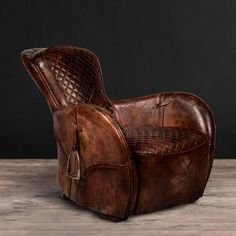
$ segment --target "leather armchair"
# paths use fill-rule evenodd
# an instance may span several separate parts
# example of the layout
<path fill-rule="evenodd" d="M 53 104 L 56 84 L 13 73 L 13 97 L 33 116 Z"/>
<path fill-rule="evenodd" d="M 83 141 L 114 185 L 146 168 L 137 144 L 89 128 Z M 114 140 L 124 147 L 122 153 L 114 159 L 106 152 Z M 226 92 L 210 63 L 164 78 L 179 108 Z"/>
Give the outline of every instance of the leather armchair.
<path fill-rule="evenodd" d="M 215 124 L 211 111 L 204 101 L 194 95 L 187 93 L 160 93 L 143 97 L 114 101 L 110 101 L 105 93 L 100 65 L 96 55 L 89 50 L 65 45 L 39 49 L 29 49 L 22 52 L 21 56 L 23 64 L 44 95 L 53 115 L 54 132 L 57 143 L 58 157 L 58 171 L 57 178 L 58 184 L 65 196 L 80 205 L 95 211 L 113 220 L 123 220 L 132 214 L 140 214 L 152 212 L 161 209 L 195 201 L 202 196 L 211 170 L 215 147 Z"/>

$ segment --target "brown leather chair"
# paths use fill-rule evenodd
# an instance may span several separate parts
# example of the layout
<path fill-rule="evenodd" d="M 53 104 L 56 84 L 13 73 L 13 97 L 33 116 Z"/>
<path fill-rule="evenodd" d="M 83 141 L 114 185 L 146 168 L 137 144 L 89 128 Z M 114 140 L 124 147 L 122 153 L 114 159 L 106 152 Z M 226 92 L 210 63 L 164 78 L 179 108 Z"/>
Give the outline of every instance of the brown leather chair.
<path fill-rule="evenodd" d="M 25 67 L 44 95 L 53 115 L 55 137 L 57 142 L 58 160 L 58 172 L 57 179 L 62 192 L 70 199 L 80 205 L 100 213 L 108 218 L 115 220 L 126 219 L 129 215 L 147 213 L 177 205 L 195 201 L 202 196 L 211 170 L 215 146 L 215 124 L 210 109 L 203 100 L 191 94 L 179 92 L 169 93 L 165 92 L 143 97 L 114 101 L 110 101 L 107 97 L 104 89 L 101 68 L 96 55 L 87 49 L 68 46 L 54 46 L 56 47 L 30 49 L 23 51 L 21 55 Z"/>

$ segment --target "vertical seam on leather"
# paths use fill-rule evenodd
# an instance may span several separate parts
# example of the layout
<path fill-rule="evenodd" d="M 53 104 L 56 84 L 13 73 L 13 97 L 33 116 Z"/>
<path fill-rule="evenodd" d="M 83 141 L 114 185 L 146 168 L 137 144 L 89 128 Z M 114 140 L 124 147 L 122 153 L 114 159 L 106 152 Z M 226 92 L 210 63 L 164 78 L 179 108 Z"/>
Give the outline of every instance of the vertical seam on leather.
<path fill-rule="evenodd" d="M 165 124 L 165 107 L 167 106 L 163 106 L 163 111 L 162 122 L 162 126 L 166 125 Z M 166 99 L 166 93 L 164 93 L 164 98 L 163 101 L 164 99 L 163 103 Z"/>
<path fill-rule="evenodd" d="M 157 108 L 159 115 L 158 120 L 158 124 L 160 124 L 156 126 L 161 126 L 162 124 L 161 117 L 162 119 L 162 108 L 161 106 L 158 110 Z M 162 94 L 160 94 L 159 99 L 159 104 L 163 103 L 162 102 Z"/>
<path fill-rule="evenodd" d="M 135 168 L 131 155 L 131 152 L 128 144 L 126 145 L 124 140 L 126 140 L 126 138 L 121 128 L 117 122 L 115 120 L 115 127 L 116 125 L 118 135 L 121 137 L 123 145 L 123 151 L 126 156 L 127 157 L 126 162 L 128 162 L 128 166 L 130 179 L 130 192 L 128 201 L 127 206 L 124 212 L 124 216 L 125 218 L 128 217 L 130 211 L 132 206 L 132 212 L 134 212 L 137 201 L 137 191 L 135 194 L 134 190 L 139 191 L 137 190 L 136 190 L 134 185 L 135 183 L 135 177 L 138 178 L 136 174 L 134 176 L 134 172 L 137 171 Z M 105 110 L 101 110 L 102 114 L 106 116 L 109 121 L 113 120 L 113 118 L 107 115 L 104 111 Z M 137 186 L 136 186 L 137 188 L 139 187 Z M 130 156 L 131 158 L 128 157 Z M 135 200 L 134 198 L 135 196 Z M 134 201 L 136 202 L 133 202 Z"/>
<path fill-rule="evenodd" d="M 164 124 L 164 107 L 166 106 L 162 106 L 161 109 L 161 125 L 163 128 Z M 161 97 L 161 103 L 164 103 L 165 99 L 165 97 L 166 93 L 163 93 Z"/>
<path fill-rule="evenodd" d="M 160 118 L 161 112 L 160 114 L 160 109 L 154 109 L 154 117 L 156 117 L 156 128 L 160 125 L 158 125 L 160 122 Z M 156 104 L 159 104 L 161 100 L 160 96 L 157 97 L 158 101 L 157 99 Z"/>

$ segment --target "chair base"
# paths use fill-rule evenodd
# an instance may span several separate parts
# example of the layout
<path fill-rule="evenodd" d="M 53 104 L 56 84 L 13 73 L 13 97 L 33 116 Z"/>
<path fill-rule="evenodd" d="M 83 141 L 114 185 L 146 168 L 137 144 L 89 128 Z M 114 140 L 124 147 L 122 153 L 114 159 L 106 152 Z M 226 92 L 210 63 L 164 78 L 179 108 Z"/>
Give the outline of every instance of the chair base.
<path fill-rule="evenodd" d="M 189 152 L 176 155 L 164 156 L 136 156 L 136 162 L 139 179 L 139 191 L 134 214 L 136 215 L 149 213 L 187 203 L 194 202 L 202 196 L 206 185 L 209 167 L 208 144 L 208 143 L 196 149 Z"/>
<path fill-rule="evenodd" d="M 82 207 L 96 211 L 101 218 L 116 222 L 126 220 L 129 215 L 137 215 L 150 213 L 179 205 L 191 203 L 198 200 L 203 194 L 207 180 L 207 175 L 209 167 L 208 152 L 208 143 L 197 149 L 187 153 L 169 156 L 136 156 L 135 160 L 139 177 L 139 189 L 136 204 L 133 212 L 129 212 L 127 216 L 119 217 L 113 215 L 100 212 L 92 207 L 88 207 L 88 204 L 78 201 L 77 196 L 80 187 L 75 183 L 70 186 L 74 186 L 74 194 L 69 197 L 66 185 L 61 185 L 63 192 L 60 198 L 72 200 Z M 59 175 L 60 181 L 65 184 L 68 181 L 66 176 Z M 80 188 L 83 188 L 82 192 L 86 191 L 87 187 L 81 185 Z"/>

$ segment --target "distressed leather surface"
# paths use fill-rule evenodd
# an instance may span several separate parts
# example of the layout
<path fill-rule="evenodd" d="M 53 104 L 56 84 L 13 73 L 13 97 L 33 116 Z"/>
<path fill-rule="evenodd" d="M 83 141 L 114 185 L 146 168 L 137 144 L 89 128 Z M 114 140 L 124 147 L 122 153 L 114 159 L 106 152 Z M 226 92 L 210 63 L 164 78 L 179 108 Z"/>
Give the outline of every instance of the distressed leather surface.
<path fill-rule="evenodd" d="M 149 127 L 150 131 L 154 129 L 171 130 L 171 136 L 179 130 L 184 130 L 188 132 L 192 140 L 198 140 L 197 143 L 202 143 L 202 145 L 194 145 L 191 149 L 187 148 L 189 141 L 185 141 L 187 145 L 182 145 L 180 149 L 176 144 L 182 142 L 180 138 L 176 141 L 170 138 L 160 139 L 152 146 L 151 141 L 147 143 L 144 149 L 139 152 L 141 145 L 135 145 L 133 153 L 138 172 L 139 182 L 139 191 L 136 205 L 135 214 L 141 214 L 181 204 L 195 201 L 202 196 L 211 170 L 214 156 L 215 146 L 215 123 L 211 112 L 207 104 L 200 98 L 192 94 L 180 92 L 166 93 L 167 92 L 137 98 L 125 99 L 126 100 L 113 101 L 114 113 L 117 120 L 124 131 L 128 128 L 137 132 L 144 127 Z M 158 151 L 156 155 L 148 153 L 151 147 L 155 151 L 165 147 L 165 155 L 159 155 Z M 136 139 L 133 132 L 128 136 L 132 147 L 132 139 Z M 172 148 L 169 150 L 174 150 L 173 147 L 178 147 L 174 155 L 169 152 L 167 147 Z M 149 135 L 148 139 L 152 140 Z"/>
<path fill-rule="evenodd" d="M 86 104 L 78 106 L 72 107 L 56 111 L 53 115 L 55 135 L 58 145 L 62 151 L 58 155 L 59 162 L 58 175 L 58 181 L 59 185 L 63 191 L 69 198 L 81 205 L 109 216 L 115 216 L 121 219 L 127 218 L 133 212 L 136 201 L 138 186 L 135 167 L 129 146 L 118 124 L 111 117 L 109 113 L 96 106 Z M 70 179 L 66 172 L 67 160 L 76 142 L 80 161 L 80 176 L 79 180 Z M 74 169 L 73 162 L 71 168 Z"/>
<path fill-rule="evenodd" d="M 205 144 L 191 151 L 174 155 L 157 156 L 151 155 L 135 155 L 135 159 L 139 178 L 139 191 L 134 214 L 141 214 L 148 213 L 174 206 L 195 201 L 203 195 L 208 176 L 209 166 L 210 164 L 208 159 L 209 151 L 208 143 Z"/>
<path fill-rule="evenodd" d="M 203 100 L 192 94 L 180 92 L 160 93 L 142 97 L 114 101 L 110 101 L 106 95 L 103 84 L 101 68 L 95 54 L 86 49 L 63 45 L 47 48 L 28 49 L 22 52 L 21 57 L 25 67 L 44 95 L 53 114 L 55 137 L 57 141 L 58 159 L 58 169 L 57 180 L 62 191 L 72 200 L 81 205 L 105 215 L 110 218 L 125 219 L 132 214 L 141 214 L 197 200 L 203 193 L 210 174 L 214 156 L 215 144 L 215 123 L 209 107 Z M 75 179 L 68 175 L 68 169 L 74 173 L 80 173 L 80 179 Z M 71 153 L 77 157 L 70 159 Z"/>

